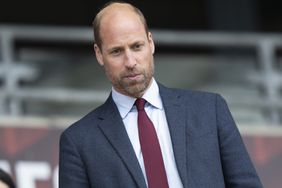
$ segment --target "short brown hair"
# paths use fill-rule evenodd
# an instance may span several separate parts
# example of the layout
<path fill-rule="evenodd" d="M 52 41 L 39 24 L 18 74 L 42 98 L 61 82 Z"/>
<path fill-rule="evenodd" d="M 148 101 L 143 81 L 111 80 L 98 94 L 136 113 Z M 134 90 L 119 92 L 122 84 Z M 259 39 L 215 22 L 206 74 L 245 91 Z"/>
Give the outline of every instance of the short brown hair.
<path fill-rule="evenodd" d="M 111 1 L 107 3 L 100 9 L 100 10 L 95 17 L 92 23 L 93 28 L 94 32 L 94 43 L 97 44 L 98 47 L 101 48 L 102 42 L 102 40 L 100 36 L 100 25 L 102 17 L 101 12 L 106 8 L 116 3 L 125 4 L 129 5 L 132 9 L 139 17 L 144 26 L 146 32 L 148 35 L 148 27 L 147 22 L 142 12 L 136 7 L 131 4 L 121 1 Z"/>

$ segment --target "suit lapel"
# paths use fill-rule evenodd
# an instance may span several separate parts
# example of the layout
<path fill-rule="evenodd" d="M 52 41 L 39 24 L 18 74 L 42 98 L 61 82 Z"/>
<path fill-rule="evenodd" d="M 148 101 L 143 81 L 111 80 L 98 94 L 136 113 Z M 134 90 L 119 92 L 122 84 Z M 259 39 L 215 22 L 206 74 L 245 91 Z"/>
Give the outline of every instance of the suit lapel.
<path fill-rule="evenodd" d="M 187 153 L 186 140 L 186 119 L 185 106 L 183 105 L 183 101 L 181 101 L 181 97 L 179 93 L 173 92 L 170 90 L 159 84 L 160 93 L 164 107 L 167 120 L 170 132 L 173 148 L 175 158 L 178 171 L 182 181 L 184 187 L 187 187 L 187 164 L 186 157 Z"/>
<path fill-rule="evenodd" d="M 117 108 L 114 102 L 113 101 L 111 95 L 107 100 L 104 106 L 103 112 L 99 115 L 102 120 L 99 126 L 100 128 L 111 144 L 125 164 L 128 169 L 132 175 L 136 182 L 140 188 L 145 188 L 146 186 L 145 180 L 137 158 L 128 136 L 121 118 Z"/>

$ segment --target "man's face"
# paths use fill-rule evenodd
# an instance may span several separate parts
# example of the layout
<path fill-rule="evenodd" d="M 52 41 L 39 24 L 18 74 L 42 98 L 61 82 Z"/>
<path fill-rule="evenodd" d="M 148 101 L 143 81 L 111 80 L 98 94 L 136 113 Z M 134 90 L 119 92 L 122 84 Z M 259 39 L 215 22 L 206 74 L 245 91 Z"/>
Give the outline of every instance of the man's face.
<path fill-rule="evenodd" d="M 98 62 L 104 67 L 106 75 L 111 82 L 114 88 L 119 92 L 126 95 L 134 97 L 141 97 L 144 93 L 146 89 L 151 83 L 154 72 L 154 63 L 153 61 L 154 45 L 151 33 L 146 33 L 144 26 L 137 15 L 131 11 L 126 11 L 121 13 L 120 12 L 106 15 L 102 18 L 100 32 L 102 43 L 101 48 L 94 46 Z"/>

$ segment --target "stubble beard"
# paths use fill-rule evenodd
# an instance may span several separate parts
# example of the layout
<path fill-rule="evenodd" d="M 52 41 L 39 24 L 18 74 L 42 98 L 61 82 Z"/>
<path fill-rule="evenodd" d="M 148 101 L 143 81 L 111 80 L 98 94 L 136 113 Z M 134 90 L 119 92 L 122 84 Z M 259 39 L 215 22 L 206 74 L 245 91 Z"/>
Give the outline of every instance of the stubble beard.
<path fill-rule="evenodd" d="M 121 93 L 125 94 L 125 95 L 137 98 L 141 97 L 149 86 L 152 80 L 152 78 L 154 74 L 154 65 L 151 65 L 149 71 L 144 71 L 141 73 L 142 77 L 143 78 L 137 81 L 133 80 L 131 81 L 125 80 L 127 79 L 122 77 L 115 83 L 113 83 L 114 88 L 118 89 Z"/>

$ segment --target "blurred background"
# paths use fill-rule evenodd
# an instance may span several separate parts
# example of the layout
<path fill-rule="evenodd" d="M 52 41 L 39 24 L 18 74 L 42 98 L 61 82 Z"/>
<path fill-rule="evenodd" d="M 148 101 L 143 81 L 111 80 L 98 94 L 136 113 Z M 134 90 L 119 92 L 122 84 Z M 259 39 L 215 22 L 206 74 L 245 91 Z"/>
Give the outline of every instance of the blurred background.
<path fill-rule="evenodd" d="M 60 133 L 68 126 L 99 105 L 106 99 L 112 87 L 104 75 L 103 69 L 98 65 L 93 52 L 93 33 L 91 23 L 96 13 L 106 1 L 82 0 L 41 1 L 31 0 L 21 1 L 12 0 L 1 3 L 0 20 L 0 167 L 10 173 L 20 188 L 57 188 L 58 142 Z M 127 1 L 139 7 L 146 17 L 156 45 L 155 61 L 156 67 L 155 78 L 166 86 L 179 88 L 200 90 L 220 93 L 226 100 L 243 137 L 245 143 L 265 188 L 280 188 L 282 183 L 282 74 L 282 2 L 271 0 L 220 0 L 158 1 L 135 0 L 137 1 Z"/>

